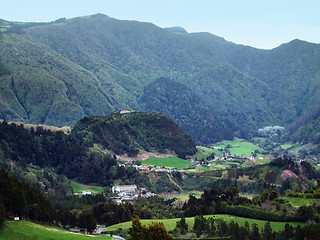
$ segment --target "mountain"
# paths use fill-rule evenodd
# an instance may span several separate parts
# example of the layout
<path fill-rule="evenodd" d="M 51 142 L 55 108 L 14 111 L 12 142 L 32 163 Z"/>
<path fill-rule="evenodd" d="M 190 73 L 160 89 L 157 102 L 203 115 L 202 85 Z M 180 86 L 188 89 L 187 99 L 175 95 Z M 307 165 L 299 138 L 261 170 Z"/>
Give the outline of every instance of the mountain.
<path fill-rule="evenodd" d="M 167 151 L 174 152 L 181 158 L 186 158 L 186 155 L 192 155 L 196 153 L 196 149 L 195 144 L 191 137 L 185 133 L 170 119 L 158 113 L 134 112 L 128 112 L 124 113 L 114 113 L 110 115 L 102 117 L 86 117 L 77 123 L 73 129 L 72 134 L 77 137 L 80 137 L 92 143 L 100 144 L 105 148 L 119 154 L 137 155 L 140 150 L 162 152 L 162 153 Z"/>
<path fill-rule="evenodd" d="M 306 144 L 311 143 L 317 145 L 317 150 L 319 153 L 320 145 L 320 105 L 316 105 L 313 109 L 302 117 L 298 119 L 286 129 L 286 131 L 283 137 L 282 138 L 287 141 L 290 140 L 293 142 L 299 142 L 303 144 Z"/>
<path fill-rule="evenodd" d="M 165 78 L 159 78 L 149 84 L 144 88 L 144 92 L 139 99 L 139 101 L 143 109 L 160 112 L 173 119 L 177 119 L 177 122 L 181 128 L 188 129 L 188 132 L 196 139 L 206 144 L 226 139 L 232 139 L 234 133 L 237 129 L 230 120 L 214 109 L 210 108 L 210 106 L 205 104 L 200 97 L 196 93 L 186 86 L 178 82 Z"/>
<path fill-rule="evenodd" d="M 60 126 L 73 125 L 84 116 L 104 115 L 124 109 L 158 111 L 171 117 L 199 143 L 207 144 L 220 139 L 235 136 L 249 138 L 258 128 L 270 125 L 285 125 L 291 123 L 311 110 L 320 99 L 320 45 L 296 40 L 282 45 L 272 50 L 262 50 L 235 44 L 208 33 L 188 33 L 179 27 L 163 29 L 152 24 L 133 21 L 122 21 L 100 14 L 59 21 L 45 24 L 26 24 L 18 31 L 12 30 L 0 34 L 0 78 L 1 82 L 0 97 L 0 118 L 14 120 Z M 161 101 L 162 106 L 155 101 L 159 97 Z M 153 88 L 152 84 L 157 84 L 158 88 Z M 182 114 L 178 111 L 184 111 L 189 114 Z M 157 79 L 165 79 L 160 83 Z"/>

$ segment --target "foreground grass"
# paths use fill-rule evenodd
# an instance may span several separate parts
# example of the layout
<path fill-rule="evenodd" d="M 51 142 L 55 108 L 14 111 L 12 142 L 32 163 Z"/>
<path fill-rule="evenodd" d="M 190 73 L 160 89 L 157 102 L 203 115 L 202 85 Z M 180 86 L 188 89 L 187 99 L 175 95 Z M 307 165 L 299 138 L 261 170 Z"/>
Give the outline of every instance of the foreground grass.
<path fill-rule="evenodd" d="M 247 220 L 250 226 L 254 223 L 258 225 L 259 229 L 262 230 L 264 226 L 268 221 L 254 219 L 232 216 L 233 215 L 217 214 L 215 215 L 209 215 L 205 216 L 206 218 L 210 217 L 214 217 L 216 219 L 222 219 L 229 223 L 233 221 L 239 224 L 239 226 L 240 226 L 244 225 Z M 152 223 L 153 222 L 162 222 L 167 229 L 169 231 L 174 230 L 175 227 L 177 222 L 180 221 L 180 218 L 175 218 L 173 219 L 151 219 L 141 220 L 142 224 L 148 225 Z M 114 225 L 107 228 L 106 231 L 115 231 L 119 229 L 119 228 L 123 229 L 127 229 L 132 226 L 131 225 L 131 221 L 127 222 L 126 222 Z M 270 222 L 271 228 L 275 231 L 280 231 L 284 229 L 286 222 Z M 194 224 L 194 219 L 195 218 L 191 217 L 190 218 L 186 218 L 186 221 L 188 225 L 189 229 L 192 229 Z M 304 223 L 292 222 L 287 222 L 290 226 L 296 227 L 299 225 L 304 225 Z"/>
<path fill-rule="evenodd" d="M 147 159 L 143 161 L 142 160 L 142 164 L 147 164 L 147 165 L 163 167 L 170 168 L 183 168 L 191 166 L 195 164 L 195 163 L 190 162 L 177 157 L 171 157 L 161 158 L 151 157 Z"/>
<path fill-rule="evenodd" d="M 71 233 L 62 229 L 49 226 L 45 226 L 41 225 L 28 221 L 23 220 L 21 221 L 6 221 L 3 227 L 0 231 L 0 239 L 7 240 L 57 240 L 55 239 L 64 240 L 91 240 L 95 237 L 99 239 L 106 239 L 111 240 L 114 238 L 104 236 L 92 236 L 81 234 Z"/>
<path fill-rule="evenodd" d="M 102 193 L 104 192 L 104 188 L 103 187 L 88 185 L 81 184 L 73 181 L 71 181 L 71 185 L 73 189 L 74 193 L 78 193 L 83 191 L 85 190 L 89 190 L 93 193 L 91 194 L 97 194 Z"/>

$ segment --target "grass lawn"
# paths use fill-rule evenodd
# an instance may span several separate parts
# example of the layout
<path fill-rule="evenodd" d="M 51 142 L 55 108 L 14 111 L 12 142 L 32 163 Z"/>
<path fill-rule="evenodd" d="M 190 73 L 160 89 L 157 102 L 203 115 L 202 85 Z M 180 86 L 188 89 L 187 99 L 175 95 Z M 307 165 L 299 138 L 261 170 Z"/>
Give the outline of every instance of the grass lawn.
<path fill-rule="evenodd" d="M 170 168 L 183 168 L 191 166 L 195 164 L 186 160 L 176 157 L 171 157 L 161 158 L 151 157 L 147 159 L 143 161 L 142 160 L 142 164 L 147 164 L 147 165 L 163 167 Z"/>
<path fill-rule="evenodd" d="M 104 187 L 103 187 L 88 185 L 81 184 L 73 181 L 71 181 L 71 183 L 74 193 L 78 193 L 83 191 L 84 190 L 90 190 L 92 193 L 93 194 L 103 193 L 104 191 Z"/>
<path fill-rule="evenodd" d="M 244 225 L 247 220 L 250 226 L 254 223 L 256 223 L 260 229 L 261 230 L 267 222 L 268 221 L 246 218 L 238 217 L 230 215 L 220 214 L 215 214 L 217 215 L 210 215 L 204 216 L 207 218 L 211 216 L 214 216 L 215 219 L 223 219 L 228 222 L 228 223 L 232 221 L 237 222 L 240 226 Z M 180 220 L 180 218 L 177 218 L 173 219 L 153 219 L 141 220 L 142 224 L 148 225 L 152 223 L 153 222 L 161 222 L 164 224 L 168 231 L 169 231 L 173 230 L 176 226 L 176 222 Z M 115 231 L 119 229 L 120 228 L 124 229 L 128 229 L 131 225 L 131 221 L 127 222 L 118 224 L 111 226 L 106 229 L 108 231 Z M 286 222 L 270 222 L 271 226 L 274 231 L 279 231 L 284 229 Z M 186 218 L 186 221 L 188 225 L 189 229 L 193 229 L 194 219 L 195 218 L 191 217 L 190 218 Z M 288 222 L 291 226 L 295 227 L 298 225 L 304 225 L 304 223 L 290 222 Z"/>
<path fill-rule="evenodd" d="M 213 148 L 209 148 L 201 146 L 197 146 L 197 151 L 198 149 L 197 153 L 191 156 L 193 159 L 197 158 L 198 160 L 201 159 L 206 159 L 206 157 L 207 157 L 213 153 L 216 155 L 222 155 L 222 153 L 217 149 Z"/>
<path fill-rule="evenodd" d="M 320 201 L 319 199 L 307 198 L 302 198 L 296 197 L 298 198 L 292 197 L 286 197 L 288 198 L 284 198 L 288 200 L 290 204 L 294 207 L 306 206 L 311 205 L 315 202 L 315 203 L 319 203 Z"/>
<path fill-rule="evenodd" d="M 188 200 L 189 199 L 189 195 L 192 195 L 198 198 L 200 198 L 202 193 L 204 192 L 196 191 L 189 191 L 191 192 L 186 192 L 173 195 L 170 195 L 162 194 L 161 197 L 168 199 L 176 198 L 179 199 L 184 202 Z"/>
<path fill-rule="evenodd" d="M 262 151 L 262 149 L 254 144 L 245 140 L 237 138 L 236 137 L 233 141 L 227 140 L 223 141 L 222 144 L 214 146 L 215 149 L 219 149 L 220 148 L 224 149 L 227 145 L 230 145 L 231 147 L 229 150 L 231 154 L 240 156 L 241 155 L 249 155 L 256 150 Z"/>
<path fill-rule="evenodd" d="M 87 236 L 89 235 L 71 233 L 65 230 L 58 228 L 49 226 L 45 226 L 41 225 L 28 221 L 23 220 L 21 221 L 6 221 L 3 227 L 0 231 L 0 239 L 11 240 L 57 240 L 55 239 L 64 240 L 86 240 L 93 239 L 92 236 Z M 106 239 L 111 240 L 114 238 L 103 236 L 98 236 L 99 239 Z"/>

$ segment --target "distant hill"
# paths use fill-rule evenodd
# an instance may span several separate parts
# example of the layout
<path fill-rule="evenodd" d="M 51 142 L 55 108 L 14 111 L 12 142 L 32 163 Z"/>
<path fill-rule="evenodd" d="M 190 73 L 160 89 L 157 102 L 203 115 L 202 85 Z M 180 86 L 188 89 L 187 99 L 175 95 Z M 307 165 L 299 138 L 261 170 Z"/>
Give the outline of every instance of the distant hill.
<path fill-rule="evenodd" d="M 19 29 L 14 28 L 15 24 L 4 21 L 0 24 L 14 26 L 0 34 L 0 78 L 1 82 L 0 97 L 0 118 L 31 123 L 61 126 L 68 125 L 73 126 L 77 121 L 85 116 L 105 115 L 123 109 L 159 111 L 171 117 L 199 143 L 207 143 L 223 138 L 230 138 L 230 131 L 235 136 L 247 138 L 259 128 L 268 125 L 285 125 L 291 123 L 311 110 L 320 99 L 320 45 L 297 40 L 282 45 L 272 50 L 261 50 L 232 43 L 209 33 L 188 33 L 179 28 L 162 29 L 153 24 L 134 21 L 122 21 L 100 14 L 90 16 L 59 20 L 45 24 L 21 24 Z M 162 94 L 160 90 L 151 87 L 161 77 L 165 79 L 161 86 L 182 86 L 181 91 L 187 91 L 190 97 L 184 98 L 183 103 L 190 107 L 179 108 L 188 110 L 191 117 L 178 113 L 174 102 L 179 99 L 169 95 L 177 92 L 177 96 L 184 96 L 177 87 L 169 94 Z M 152 103 L 156 96 L 164 97 L 166 109 Z M 153 92 L 155 96 L 146 96 L 146 92 Z M 190 121 L 196 116 L 195 123 Z M 195 98 L 197 103 L 191 103 Z M 220 132 L 218 126 L 222 126 Z"/>
<path fill-rule="evenodd" d="M 289 126 L 286 130 L 286 132 L 283 137 L 284 140 L 290 140 L 293 142 L 299 142 L 303 144 L 314 143 L 312 144 L 320 145 L 320 105 L 317 105 L 311 111 L 300 118 L 293 124 Z M 318 147 L 318 151 L 320 151 L 320 147 Z"/>
<path fill-rule="evenodd" d="M 117 154 L 128 154 L 130 157 L 138 154 L 140 150 L 161 152 L 162 153 L 167 151 L 174 152 L 181 158 L 186 158 L 186 155 L 192 155 L 196 153 L 196 149 L 195 144 L 191 137 L 185 133 L 170 119 L 158 113 L 134 112 L 128 113 L 114 113 L 110 115 L 102 117 L 86 117 L 76 124 L 72 132 L 75 137 L 80 137 L 89 142 L 99 144 L 105 148 L 114 152 Z"/>

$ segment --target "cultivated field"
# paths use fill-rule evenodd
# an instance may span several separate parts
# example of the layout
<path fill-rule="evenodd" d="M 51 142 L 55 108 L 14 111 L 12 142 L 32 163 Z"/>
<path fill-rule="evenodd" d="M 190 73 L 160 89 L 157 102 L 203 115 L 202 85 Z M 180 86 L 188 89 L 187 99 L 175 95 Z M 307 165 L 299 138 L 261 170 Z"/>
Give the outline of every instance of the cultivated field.
<path fill-rule="evenodd" d="M 170 156 L 172 157 L 161 158 L 151 157 L 143 161 L 142 160 L 142 164 L 147 164 L 147 165 L 163 167 L 170 168 L 185 168 L 194 165 L 195 163 L 176 157 Z"/>
<path fill-rule="evenodd" d="M 254 144 L 245 140 L 237 138 L 236 138 L 232 141 L 226 140 L 222 142 L 223 143 L 213 147 L 217 148 L 221 148 L 224 149 L 225 147 L 229 145 L 231 146 L 229 149 L 229 150 L 231 154 L 240 156 L 243 155 L 249 155 L 256 150 L 262 151 L 262 149 Z"/>

